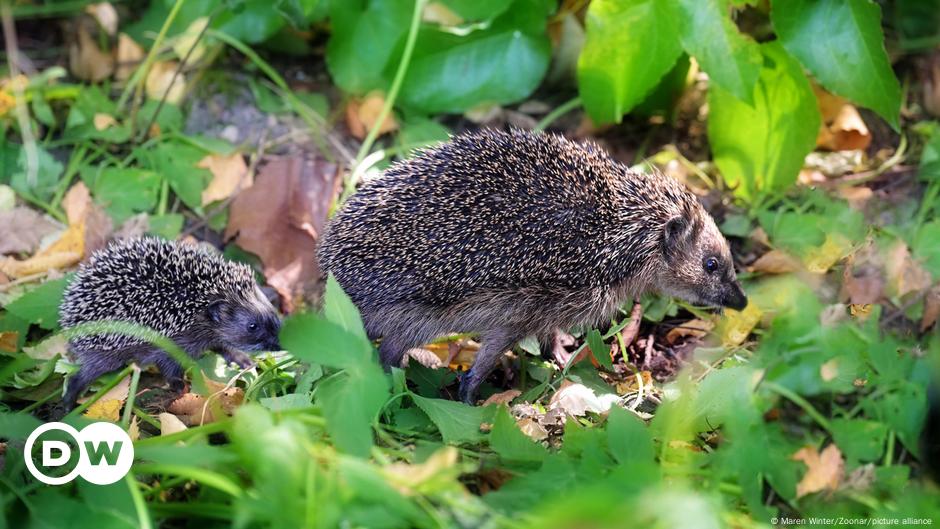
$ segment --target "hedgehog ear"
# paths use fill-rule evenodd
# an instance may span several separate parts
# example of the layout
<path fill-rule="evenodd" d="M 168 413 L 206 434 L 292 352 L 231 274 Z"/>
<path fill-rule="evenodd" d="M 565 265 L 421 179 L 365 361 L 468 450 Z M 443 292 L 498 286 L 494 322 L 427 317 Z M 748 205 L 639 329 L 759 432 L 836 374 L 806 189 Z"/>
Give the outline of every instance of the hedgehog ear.
<path fill-rule="evenodd" d="M 207 311 L 209 317 L 211 321 L 218 324 L 222 322 L 224 309 L 224 300 L 216 300 L 209 304 Z"/>
<path fill-rule="evenodd" d="M 675 216 L 668 220 L 664 226 L 663 241 L 664 252 L 668 255 L 672 254 L 684 245 L 690 234 L 691 223 L 682 216 Z"/>

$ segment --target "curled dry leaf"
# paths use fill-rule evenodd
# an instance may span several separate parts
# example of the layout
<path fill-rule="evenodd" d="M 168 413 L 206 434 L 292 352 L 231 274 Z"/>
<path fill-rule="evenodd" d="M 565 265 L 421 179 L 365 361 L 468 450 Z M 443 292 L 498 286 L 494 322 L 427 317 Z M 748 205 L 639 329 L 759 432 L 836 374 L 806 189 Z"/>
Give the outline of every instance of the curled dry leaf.
<path fill-rule="evenodd" d="M 753 329 L 761 319 L 763 312 L 759 309 L 755 303 L 749 303 L 742 312 L 731 309 L 725 311 L 722 323 L 722 343 L 727 347 L 731 347 L 739 345 L 744 342 Z"/>
<path fill-rule="evenodd" d="M 517 425 L 524 434 L 534 441 L 538 442 L 547 438 L 548 436 L 548 432 L 545 427 L 535 420 L 531 418 L 523 418 L 517 421 Z"/>
<path fill-rule="evenodd" d="M 438 367 L 446 366 L 455 370 L 465 370 L 470 368 L 481 345 L 476 341 L 464 338 L 459 339 L 428 344 L 424 345 L 421 349 L 427 353 L 436 356 Z M 422 364 L 429 368 L 428 364 Z"/>
<path fill-rule="evenodd" d="M 100 49 L 96 40 L 92 35 L 93 29 L 83 20 L 79 19 L 76 23 L 73 39 L 69 46 L 69 68 L 73 75 L 79 79 L 92 82 L 99 82 L 111 76 L 114 71 L 115 61 L 113 54 Z"/>
<path fill-rule="evenodd" d="M 807 471 L 797 486 L 797 498 L 816 492 L 823 491 L 833 492 L 838 488 L 844 474 L 844 463 L 841 452 L 835 444 L 829 444 L 820 454 L 814 446 L 807 446 L 799 450 L 791 456 L 791 460 L 802 461 L 807 467 Z"/>
<path fill-rule="evenodd" d="M 194 393 L 186 393 L 174 401 L 168 406 L 167 410 L 175 415 L 185 424 L 190 426 L 208 423 L 217 420 L 213 413 L 214 405 L 210 402 L 216 402 L 220 405 L 222 412 L 231 416 L 244 400 L 244 390 L 237 387 L 227 387 L 223 384 L 207 379 L 206 383 L 210 394 L 211 401 L 204 396 Z"/>
<path fill-rule="evenodd" d="M 926 294 L 923 314 L 920 326 L 920 331 L 923 332 L 935 324 L 940 316 L 940 285 L 935 285 Z"/>
<path fill-rule="evenodd" d="M 455 478 L 460 474 L 460 468 L 457 464 L 459 460 L 459 454 L 456 448 L 451 446 L 447 446 L 435 451 L 424 463 L 412 464 L 401 462 L 395 462 L 383 467 L 382 471 L 396 489 L 401 493 L 409 496 L 426 492 L 428 488 L 435 489 L 441 481 L 438 477 L 447 476 L 448 480 Z"/>
<path fill-rule="evenodd" d="M 113 126 L 117 125 L 117 121 L 111 115 L 103 113 L 96 113 L 93 118 L 93 124 L 96 130 L 101 131 Z"/>
<path fill-rule="evenodd" d="M 493 404 L 509 404 L 512 400 L 521 395 L 521 391 L 513 389 L 494 394 L 485 400 L 482 405 L 484 407 Z"/>
<path fill-rule="evenodd" d="M 145 84 L 145 90 L 148 97 L 157 100 L 165 100 L 169 103 L 175 105 L 180 103 L 185 93 L 186 86 L 185 79 L 185 75 L 181 72 L 177 74 L 179 63 L 175 61 L 157 61 L 152 66 L 150 71 L 147 76 Z"/>
<path fill-rule="evenodd" d="M 37 249 L 42 239 L 60 229 L 55 223 L 32 209 L 24 207 L 18 207 L 8 211 L 0 211 L 0 226 L 5 227 L 0 233 L 0 254 L 21 253 L 32 253 Z"/>
<path fill-rule="evenodd" d="M 748 267 L 748 271 L 755 272 L 773 274 L 779 274 L 796 272 L 802 268 L 800 261 L 795 257 L 779 249 L 773 249 L 764 254 Z"/>
<path fill-rule="evenodd" d="M 89 4 L 85 8 L 85 13 L 93 17 L 102 29 L 110 36 L 114 36 L 117 31 L 119 19 L 118 14 L 114 7 L 107 2 Z"/>
<path fill-rule="evenodd" d="M 328 209 L 338 192 L 341 181 L 335 165 L 319 159 L 312 159 L 300 155 L 272 160 L 259 170 L 254 186 L 238 194 L 232 203 L 225 235 L 226 240 L 234 239 L 241 248 L 257 255 L 263 263 L 263 271 L 268 283 L 278 291 L 288 312 L 293 310 L 295 299 L 302 295 L 305 285 L 318 277 L 319 273 L 316 263 L 316 244 L 318 235 L 326 220 Z"/>
<path fill-rule="evenodd" d="M 823 274 L 847 255 L 851 250 L 852 246 L 850 241 L 845 237 L 839 234 L 827 234 L 826 238 L 823 244 L 818 247 L 811 248 L 804 257 L 803 261 L 808 271 L 812 273 Z"/>
<path fill-rule="evenodd" d="M 457 26 L 464 22 L 462 18 L 441 2 L 430 2 L 424 8 L 422 12 L 422 21 L 431 24 L 435 24 L 443 26 Z"/>
<path fill-rule="evenodd" d="M 835 151 L 856 150 L 864 150 L 871 144 L 871 136 L 869 130 L 855 107 L 842 98 L 826 91 L 817 86 L 813 86 L 822 120 L 817 138 L 817 147 Z"/>
<path fill-rule="evenodd" d="M 17 352 L 17 345 L 19 337 L 19 333 L 15 331 L 0 331 L 0 352 L 15 353 Z"/>
<path fill-rule="evenodd" d="M 593 390 L 581 384 L 571 384 L 562 388 L 553 395 L 548 408 L 561 410 L 570 415 L 577 416 L 584 416 L 587 412 L 600 413 L 606 413 L 613 404 L 619 401 L 620 397 L 615 394 L 596 395 Z"/>
<path fill-rule="evenodd" d="M 874 244 L 870 241 L 848 257 L 843 273 L 842 291 L 839 297 L 850 304 L 861 305 L 878 303 L 884 295 L 885 281 L 882 271 L 883 261 Z"/>
<path fill-rule="evenodd" d="M 121 82 L 126 81 L 133 73 L 144 59 L 145 53 L 144 49 L 125 33 L 120 33 L 116 49 L 116 62 L 114 75 L 115 79 Z"/>
<path fill-rule="evenodd" d="M 120 419 L 120 411 L 129 394 L 130 380 L 129 374 L 123 379 L 113 388 L 103 394 L 101 398 L 91 405 L 83 414 L 87 418 L 97 420 L 101 420 L 115 422 Z"/>
<path fill-rule="evenodd" d="M 173 51 L 180 60 L 186 59 L 188 64 L 197 63 L 206 53 L 208 48 L 204 39 L 200 39 L 206 27 L 209 23 L 209 17 L 199 17 L 191 23 L 187 29 L 175 39 L 173 46 Z"/>
<path fill-rule="evenodd" d="M 690 337 L 697 338 L 701 338 L 708 334 L 715 326 L 714 322 L 710 320 L 694 319 L 682 324 L 670 330 L 666 336 L 666 341 L 672 345 L 681 338 Z"/>
<path fill-rule="evenodd" d="M 27 346 L 23 347 L 23 352 L 31 358 L 39 360 L 48 360 L 53 358 L 57 355 L 64 358 L 68 350 L 68 339 L 62 334 L 53 334 L 52 336 L 33 346 Z"/>
<path fill-rule="evenodd" d="M 385 102 L 385 95 L 379 91 L 372 91 L 362 99 L 351 99 L 346 108 L 346 121 L 351 134 L 358 139 L 363 140 L 378 120 Z M 397 130 L 399 125 L 390 111 L 379 128 L 379 135 Z"/>
<path fill-rule="evenodd" d="M 885 269 L 887 276 L 889 290 L 900 298 L 910 293 L 923 291 L 931 285 L 931 274 L 918 263 L 914 261 L 906 244 L 899 239 L 889 250 L 886 256 Z"/>
<path fill-rule="evenodd" d="M 413 360 L 430 369 L 437 369 L 445 367 L 444 360 L 439 357 L 436 353 L 424 348 L 410 348 L 403 357 L 401 366 L 404 368 L 408 366 L 411 360 Z"/>
<path fill-rule="evenodd" d="M 253 178 L 249 172 L 243 156 L 239 153 L 233 153 L 229 155 L 211 154 L 198 161 L 197 167 L 207 169 L 212 173 L 213 177 L 209 184 L 201 194 L 202 205 L 205 206 L 213 202 L 226 199 L 242 190 L 250 188 L 253 183 Z"/>
<path fill-rule="evenodd" d="M 161 435 L 170 435 L 187 429 L 187 427 L 181 420 L 171 413 L 164 412 L 159 414 L 160 426 Z"/>

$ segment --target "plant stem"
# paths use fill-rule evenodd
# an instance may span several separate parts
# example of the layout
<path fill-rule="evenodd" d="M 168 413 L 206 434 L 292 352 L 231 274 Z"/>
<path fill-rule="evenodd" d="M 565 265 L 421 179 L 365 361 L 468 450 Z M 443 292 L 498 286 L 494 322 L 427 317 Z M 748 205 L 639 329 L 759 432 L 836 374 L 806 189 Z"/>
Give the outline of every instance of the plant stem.
<path fill-rule="evenodd" d="M 152 529 L 152 522 L 150 518 L 148 509 L 141 492 L 138 483 L 130 472 L 125 477 L 125 481 L 128 486 L 133 505 L 134 505 L 138 520 L 138 527 L 141 529 Z"/>
<path fill-rule="evenodd" d="M 143 81 L 156 59 L 159 49 L 162 45 L 168 31 L 184 4 L 186 0 L 176 0 L 168 15 L 144 61 L 128 82 L 121 94 L 117 103 L 118 113 L 123 110 L 131 94 L 131 90 L 134 90 L 136 95 L 135 99 L 140 96 Z"/>
<path fill-rule="evenodd" d="M 582 102 L 580 97 L 576 96 L 553 110 L 542 119 L 538 123 L 534 129 L 536 131 L 543 131 L 563 115 L 580 106 Z"/>
<path fill-rule="evenodd" d="M 129 428 L 131 416 L 133 410 L 141 372 L 140 368 L 135 364 L 131 364 L 132 369 L 131 379 L 128 392 L 128 396 L 125 405 L 122 420 L 122 425 L 125 430 Z"/>
<path fill-rule="evenodd" d="M 809 402 L 799 395 L 784 387 L 772 382 L 764 380 L 761 384 L 768 389 L 786 398 L 798 406 L 820 425 L 824 429 L 831 434 L 832 432 L 831 425 L 828 420 L 819 413 Z"/>
<path fill-rule="evenodd" d="M 130 374 L 136 366 L 131 365 L 122 370 L 90 398 L 67 414 L 66 418 L 76 417 L 81 414 L 97 401 L 108 391 L 112 389 L 119 384 L 121 380 Z"/>
<path fill-rule="evenodd" d="M 358 166 L 370 151 L 373 144 L 379 133 L 380 128 L 391 111 L 394 104 L 410 63 L 416 40 L 422 12 L 426 0 L 415 0 L 414 10 L 403 54 L 391 86 L 387 94 L 382 109 L 359 150 L 354 163 Z M 356 182 L 352 182 L 353 187 Z"/>

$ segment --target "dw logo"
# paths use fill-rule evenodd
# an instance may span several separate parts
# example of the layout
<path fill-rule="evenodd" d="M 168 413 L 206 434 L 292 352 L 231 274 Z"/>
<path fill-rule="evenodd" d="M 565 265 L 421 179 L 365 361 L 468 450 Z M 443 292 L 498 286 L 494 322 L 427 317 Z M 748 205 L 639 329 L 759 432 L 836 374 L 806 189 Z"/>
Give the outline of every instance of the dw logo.
<path fill-rule="evenodd" d="M 51 485 L 59 485 L 67 483 L 79 476 L 93 484 L 105 485 L 113 483 L 123 478 L 129 471 L 134 458 L 134 450 L 132 442 L 127 433 L 117 425 L 106 422 L 99 422 L 88 425 L 80 431 L 67 424 L 59 422 L 49 422 L 35 429 L 28 437 L 24 449 L 24 459 L 30 473 L 41 482 Z M 71 444 L 63 439 L 63 435 L 47 435 L 58 439 L 46 439 L 40 441 L 41 467 L 49 473 L 44 472 L 37 467 L 33 459 L 33 447 L 40 436 L 51 431 L 60 431 L 71 437 Z M 70 463 L 74 464 L 74 468 L 60 476 Z M 74 461 L 73 447 L 76 447 L 78 458 Z"/>

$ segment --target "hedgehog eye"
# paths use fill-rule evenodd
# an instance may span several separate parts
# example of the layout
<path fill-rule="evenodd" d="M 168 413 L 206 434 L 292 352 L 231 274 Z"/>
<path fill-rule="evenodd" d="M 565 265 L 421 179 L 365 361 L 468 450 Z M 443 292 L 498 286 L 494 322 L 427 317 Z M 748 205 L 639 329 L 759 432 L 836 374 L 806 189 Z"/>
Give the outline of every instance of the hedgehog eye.
<path fill-rule="evenodd" d="M 714 257 L 707 257 L 704 263 L 705 270 L 709 273 L 713 273 L 717 271 L 719 267 L 719 261 Z"/>
<path fill-rule="evenodd" d="M 253 322 L 248 325 L 248 330 L 251 332 L 253 332 L 257 330 L 258 326 L 258 324 Z"/>

